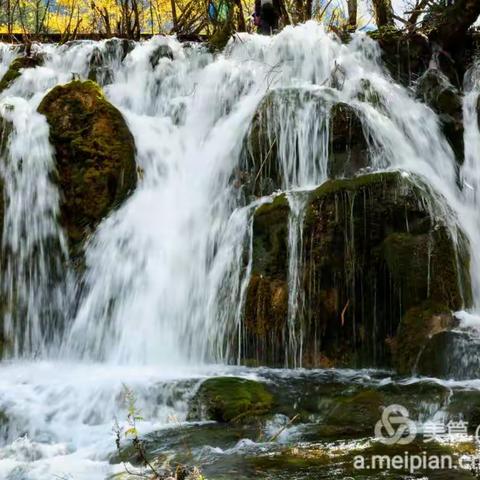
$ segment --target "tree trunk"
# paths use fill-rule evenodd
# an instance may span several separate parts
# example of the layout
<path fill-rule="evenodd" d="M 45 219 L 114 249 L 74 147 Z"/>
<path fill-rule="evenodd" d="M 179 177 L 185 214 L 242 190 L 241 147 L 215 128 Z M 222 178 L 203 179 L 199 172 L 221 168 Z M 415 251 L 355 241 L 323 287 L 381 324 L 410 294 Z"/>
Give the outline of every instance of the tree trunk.
<path fill-rule="evenodd" d="M 463 49 L 465 42 L 467 33 L 469 29 L 478 18 L 480 14 L 480 0 L 455 0 L 452 5 L 446 6 L 438 15 L 432 15 L 430 24 L 433 28 L 428 35 L 431 41 L 438 43 L 444 48 L 453 51 Z"/>
<path fill-rule="evenodd" d="M 178 20 L 176 7 L 175 0 L 171 0 L 172 21 L 173 23 L 173 30 L 176 31 L 178 27 Z"/>
<path fill-rule="evenodd" d="M 306 1 L 305 12 L 305 20 L 310 20 L 312 17 L 313 4 L 313 0 L 308 0 Z"/>
<path fill-rule="evenodd" d="M 238 9 L 238 31 L 243 32 L 247 31 L 246 25 L 244 12 L 242 2 L 242 0 L 234 0 L 234 3 L 237 5 Z"/>
<path fill-rule="evenodd" d="M 394 14 L 392 6 L 391 0 L 373 0 L 373 4 L 375 13 L 376 23 L 378 28 L 390 26 L 394 26 Z"/>
<path fill-rule="evenodd" d="M 283 25 L 284 26 L 289 25 L 292 23 L 287 9 L 285 5 L 285 1 L 283 0 L 279 0 L 280 9 L 281 13 L 281 17 Z"/>
<path fill-rule="evenodd" d="M 356 31 L 357 23 L 357 11 L 358 9 L 357 0 L 347 0 L 348 7 L 349 23 L 349 29 L 354 31 L 355 29 Z"/>
<path fill-rule="evenodd" d="M 304 9 L 303 0 L 295 0 L 295 23 L 300 23 L 304 21 Z"/>

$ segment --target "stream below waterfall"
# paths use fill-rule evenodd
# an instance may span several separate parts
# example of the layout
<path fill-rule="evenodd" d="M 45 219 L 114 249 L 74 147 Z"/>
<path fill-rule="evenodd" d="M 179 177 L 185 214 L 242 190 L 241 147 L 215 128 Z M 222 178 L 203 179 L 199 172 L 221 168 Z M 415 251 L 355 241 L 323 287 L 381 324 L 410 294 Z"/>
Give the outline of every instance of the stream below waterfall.
<path fill-rule="evenodd" d="M 286 29 L 272 38 L 246 34 L 237 36 L 222 54 L 213 55 L 200 45 L 179 43 L 175 38 L 157 37 L 137 44 L 112 41 L 76 41 L 61 45 L 33 45 L 34 50 L 44 58 L 43 65 L 28 69 L 0 94 L 0 114 L 12 127 L 7 153 L 0 151 L 0 172 L 9 201 L 4 214 L 2 296 L 19 305 L 20 317 L 4 318 L 4 337 L 11 339 L 11 354 L 0 363 L 0 480 L 105 480 L 126 472 L 115 450 L 114 423 L 126 421 L 125 386 L 135 393 L 142 419 L 137 426 L 150 452 L 166 463 L 198 465 L 207 480 L 371 478 L 476 478 L 469 472 L 441 472 L 431 476 L 352 471 L 352 458 L 357 453 L 375 451 L 374 432 L 376 417 L 364 416 L 365 425 L 353 414 L 351 429 L 341 430 L 323 411 L 340 400 L 380 394 L 391 404 L 406 405 L 420 433 L 428 423 L 466 417 L 480 424 L 480 409 L 470 412 L 473 398 L 480 397 L 480 319 L 475 313 L 480 304 L 480 136 L 475 111 L 480 85 L 473 71 L 463 102 L 465 129 L 465 162 L 459 173 L 453 152 L 440 129 L 437 115 L 385 72 L 378 44 L 360 32 L 345 45 L 315 22 Z M 278 147 L 282 184 L 292 211 L 288 224 L 288 315 L 284 368 L 245 367 L 242 314 L 252 262 L 252 219 L 256 206 L 270 203 L 277 193 L 251 201 L 241 198 L 231 175 L 240 162 L 245 138 L 258 105 L 268 93 L 294 87 L 325 101 L 349 104 L 358 111 L 369 139 L 371 162 L 367 172 L 398 170 L 406 177 L 420 178 L 445 199 L 449 207 L 440 213 L 454 225 L 459 225 L 470 242 L 473 309 L 458 313 L 458 331 L 467 338 L 462 350 L 450 352 L 460 368 L 447 379 L 401 376 L 382 369 L 308 369 L 302 364 L 305 331 L 295 320 L 303 302 L 299 278 L 302 274 L 302 227 L 305 217 L 304 195 L 328 180 L 328 121 L 309 105 L 293 115 L 287 107 L 278 109 L 270 125 L 283 133 Z M 87 242 L 81 282 L 66 266 L 69 255 L 67 241 L 58 220 L 60 195 L 51 178 L 56 166 L 46 118 L 36 111 L 42 99 L 55 86 L 91 76 L 92 58 L 103 58 L 95 73 L 107 99 L 122 113 L 134 138 L 139 179 L 135 191 L 99 225 Z M 189 419 L 189 403 L 205 379 L 224 375 L 262 381 L 273 390 L 281 411 L 260 425 L 225 425 Z M 0 77 L 20 52 L 19 47 L 0 44 Z M 380 97 L 377 106 L 358 98 L 366 78 Z M 127 468 L 138 468 L 135 456 L 127 452 Z"/>

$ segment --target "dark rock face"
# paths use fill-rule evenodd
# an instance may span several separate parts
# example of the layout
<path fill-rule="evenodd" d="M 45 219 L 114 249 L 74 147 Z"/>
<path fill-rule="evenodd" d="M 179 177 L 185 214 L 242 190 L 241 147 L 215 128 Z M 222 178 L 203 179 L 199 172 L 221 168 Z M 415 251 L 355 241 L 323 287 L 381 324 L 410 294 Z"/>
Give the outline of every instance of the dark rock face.
<path fill-rule="evenodd" d="M 34 55 L 30 56 L 20 57 L 14 60 L 9 67 L 9 68 L 0 81 L 0 93 L 4 90 L 10 87 L 15 80 L 21 76 L 21 70 L 24 69 L 34 68 L 43 64 L 44 58 L 40 55 Z"/>
<path fill-rule="evenodd" d="M 75 81 L 63 86 L 58 86 L 48 93 L 39 106 L 38 111 L 45 115 L 50 126 L 51 141 L 56 153 L 57 180 L 62 195 L 61 204 L 61 222 L 66 230 L 73 255 L 77 254 L 85 238 L 110 211 L 122 202 L 135 187 L 137 179 L 134 140 L 120 112 L 105 99 L 98 85 L 90 81 L 85 82 Z"/>
<path fill-rule="evenodd" d="M 382 50 L 382 58 L 393 79 L 400 83 L 408 86 L 428 69 L 429 64 L 432 54 L 432 48 L 427 37 L 419 33 L 414 33 L 409 35 L 395 29 L 386 28 L 373 32 L 369 34 L 373 39 L 377 40 Z"/>
<path fill-rule="evenodd" d="M 302 108 L 310 103 L 314 116 L 321 118 L 326 114 L 326 105 L 324 100 L 307 90 L 290 88 L 286 89 L 273 90 L 262 100 L 255 114 L 249 131 L 247 135 L 242 169 L 238 179 L 245 189 L 247 196 L 259 196 L 268 195 L 276 190 L 286 186 L 288 179 L 282 167 L 282 162 L 280 150 L 282 142 L 288 142 L 289 138 L 285 138 L 288 134 L 278 124 L 283 121 L 294 128 L 295 122 L 294 120 Z M 283 152 L 288 155 L 296 152 Z M 290 135 L 295 134 L 290 128 Z"/>
<path fill-rule="evenodd" d="M 173 61 L 174 57 L 173 52 L 170 46 L 166 45 L 160 45 L 154 50 L 150 56 L 149 61 L 152 68 L 154 70 L 159 63 L 161 59 L 165 58 Z"/>
<path fill-rule="evenodd" d="M 357 112 L 350 106 L 346 104 L 340 103 L 333 106 L 330 112 L 330 120 L 329 124 L 330 138 L 330 145 L 328 169 L 328 174 L 329 178 L 342 178 L 354 176 L 361 168 L 366 168 L 369 164 L 368 143 L 362 127 L 362 122 Z"/>
<path fill-rule="evenodd" d="M 430 35 L 427 19 L 423 26 L 424 33 L 420 31 L 410 32 L 400 31 L 393 28 L 384 28 L 367 34 L 372 38 L 377 41 L 382 50 L 382 58 L 386 67 L 395 81 L 407 86 L 412 86 L 420 76 L 429 70 L 432 58 L 438 67 L 455 87 L 461 88 L 466 66 L 471 65 L 475 50 L 475 33 L 467 34 L 464 42 L 438 48 L 441 43 Z"/>
<path fill-rule="evenodd" d="M 477 378 L 480 367 L 480 343 L 478 338 L 472 337 L 470 333 L 465 331 L 457 330 L 452 331 L 445 329 L 436 332 L 431 336 L 418 356 L 416 371 L 420 375 L 459 380 Z M 455 327 L 455 319 L 452 322 Z M 478 421 L 476 425 L 480 424 Z"/>
<path fill-rule="evenodd" d="M 283 195 L 276 198 L 272 204 L 265 204 L 258 209 L 255 216 L 253 239 L 255 254 L 253 258 L 252 276 L 247 290 L 245 312 L 245 324 L 247 331 L 255 332 L 255 335 L 247 335 L 247 341 L 248 360 L 257 363 L 265 362 L 271 365 L 277 365 L 282 363 L 284 359 L 283 344 L 285 323 L 288 311 L 288 286 L 286 273 L 288 268 L 288 227 L 289 207 L 287 199 Z"/>
<path fill-rule="evenodd" d="M 463 163 L 464 155 L 464 135 L 462 103 L 461 95 L 457 88 L 452 85 L 447 76 L 437 69 L 430 69 L 417 81 L 417 95 L 425 101 L 439 116 L 442 126 L 443 131 L 453 150 L 459 163 Z"/>
<path fill-rule="evenodd" d="M 88 79 L 94 81 L 101 85 L 106 85 L 112 83 L 114 74 L 110 65 L 109 64 L 109 59 L 116 59 L 121 63 L 125 58 L 135 47 L 135 42 L 125 39 L 118 39 L 114 38 L 107 41 L 102 49 L 95 47 L 90 57 L 89 64 L 89 72 Z"/>
<path fill-rule="evenodd" d="M 233 377 L 217 377 L 206 380 L 200 387 L 190 406 L 189 419 L 203 420 L 207 419 L 226 423 L 230 422 L 247 423 L 254 419 L 267 414 L 271 412 L 273 405 L 273 396 L 264 384 L 256 381 Z"/>
<path fill-rule="evenodd" d="M 314 91 L 290 88 L 271 91 L 261 103 L 253 119 L 245 144 L 243 166 L 237 173 L 237 182 L 242 185 L 247 198 L 268 195 L 279 189 L 284 189 L 291 184 L 292 172 L 286 171 L 285 162 L 293 165 L 298 162 L 298 125 L 308 125 L 312 151 L 308 153 L 312 163 L 326 163 L 326 173 L 332 178 L 350 177 L 369 165 L 368 144 L 358 112 L 347 104 L 334 102 L 324 90 L 321 95 Z M 322 152 L 320 146 L 315 145 L 315 140 L 328 133 L 329 141 L 328 152 Z"/>
<path fill-rule="evenodd" d="M 419 372 L 419 367 L 422 374 L 428 375 L 435 374 L 438 368 L 438 362 L 434 361 L 425 350 L 428 346 L 432 344 L 430 337 L 440 335 L 454 327 L 456 323 L 453 316 L 445 305 L 437 304 L 427 301 L 420 305 L 409 309 L 402 319 L 397 336 L 391 343 L 395 367 L 399 373 L 405 374 L 409 374 L 413 372 Z M 443 357 L 446 357 L 447 350 L 443 348 L 438 348 L 438 354 Z M 430 358 L 427 362 L 424 359 Z"/>
<path fill-rule="evenodd" d="M 431 333 L 439 330 L 437 317 L 450 316 L 450 311 L 459 309 L 471 302 L 468 249 L 463 235 L 458 231 L 458 248 L 450 236 L 446 220 L 429 213 L 439 210 L 439 200 L 420 183 L 394 172 L 368 175 L 353 179 L 328 181 L 311 194 L 307 204 L 304 223 L 300 281 L 302 290 L 296 322 L 303 333 L 303 365 L 311 366 L 395 366 L 402 372 L 414 368 L 410 358 L 417 356 Z M 286 249 L 288 234 L 288 207 L 286 198 L 280 196 L 272 204 L 259 207 L 254 221 L 253 273 L 246 299 L 245 318 L 246 337 L 245 358 L 256 362 L 280 365 L 284 362 L 284 346 L 288 339 L 287 316 L 288 296 L 285 291 L 288 280 L 288 263 Z M 413 324 L 419 333 L 413 341 L 409 333 Z"/>

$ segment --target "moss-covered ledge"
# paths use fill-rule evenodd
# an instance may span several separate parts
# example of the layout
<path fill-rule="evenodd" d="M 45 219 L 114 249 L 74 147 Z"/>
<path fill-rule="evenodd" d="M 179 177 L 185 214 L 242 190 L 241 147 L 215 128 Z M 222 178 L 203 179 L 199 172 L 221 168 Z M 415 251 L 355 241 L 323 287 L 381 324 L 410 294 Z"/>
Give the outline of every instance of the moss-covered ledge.
<path fill-rule="evenodd" d="M 21 76 L 21 70 L 25 69 L 34 68 L 43 64 L 44 58 L 40 55 L 35 55 L 31 56 L 20 57 L 14 60 L 10 65 L 7 71 L 1 79 L 0 82 L 0 93 L 8 88 L 12 85 L 15 80 Z"/>
<path fill-rule="evenodd" d="M 274 402 L 273 396 L 265 384 L 261 382 L 237 377 L 217 377 L 208 379 L 202 383 L 197 393 L 190 404 L 189 419 L 194 420 L 207 419 L 225 423 L 231 422 L 246 423 L 263 416 L 271 413 Z"/>

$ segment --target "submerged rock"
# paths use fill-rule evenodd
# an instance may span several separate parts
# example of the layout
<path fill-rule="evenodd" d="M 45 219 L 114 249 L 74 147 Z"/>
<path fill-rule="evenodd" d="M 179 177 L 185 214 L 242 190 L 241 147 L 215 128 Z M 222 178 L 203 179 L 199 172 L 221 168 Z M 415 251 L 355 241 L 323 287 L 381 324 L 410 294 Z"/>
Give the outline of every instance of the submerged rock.
<path fill-rule="evenodd" d="M 60 208 L 61 214 L 61 222 L 66 231 L 73 254 L 77 254 L 82 243 L 88 235 L 109 212 L 123 201 L 136 186 L 137 177 L 135 161 L 135 147 L 134 140 L 120 112 L 106 100 L 97 84 L 90 81 L 83 82 L 75 81 L 68 84 L 56 87 L 47 94 L 37 110 L 45 115 L 50 126 L 50 138 L 56 154 L 56 177 L 62 196 Z"/>
<path fill-rule="evenodd" d="M 351 397 L 342 398 L 338 398 L 335 406 L 322 422 L 322 427 L 319 433 L 323 436 L 328 437 L 343 438 L 353 436 L 371 436 L 375 425 L 381 416 L 382 409 L 385 405 L 385 401 L 383 396 L 379 391 L 373 390 L 364 390 Z"/>
<path fill-rule="evenodd" d="M 206 419 L 221 422 L 232 422 L 247 423 L 253 419 L 271 412 L 273 405 L 273 396 L 264 384 L 256 381 L 233 377 L 218 377 L 208 379 L 202 383 L 190 406 L 189 419 Z"/>
<path fill-rule="evenodd" d="M 302 364 L 308 366 L 397 366 L 402 373 L 413 367 L 411 358 L 418 354 L 431 334 L 439 329 L 437 318 L 450 318 L 451 312 L 471 304 L 471 292 L 467 242 L 441 198 L 416 179 L 393 172 L 367 175 L 352 179 L 329 181 L 310 194 L 306 204 L 301 255 L 298 259 L 300 290 L 295 326 L 296 339 L 289 339 L 290 328 L 287 323 L 288 297 L 283 291 L 289 281 L 287 251 L 289 215 L 287 197 L 279 196 L 272 204 L 259 207 L 254 219 L 252 277 L 247 292 L 245 312 L 245 359 L 256 359 L 257 363 L 281 365 L 285 362 L 285 345 L 295 343 L 301 346 Z M 412 327 L 416 329 L 415 337 L 408 334 Z"/>
<path fill-rule="evenodd" d="M 20 77 L 22 73 L 21 70 L 25 69 L 34 68 L 43 64 L 44 58 L 40 55 L 34 55 L 28 56 L 20 57 L 14 60 L 9 67 L 9 68 L 0 81 L 0 93 L 10 87 L 16 79 Z"/>

